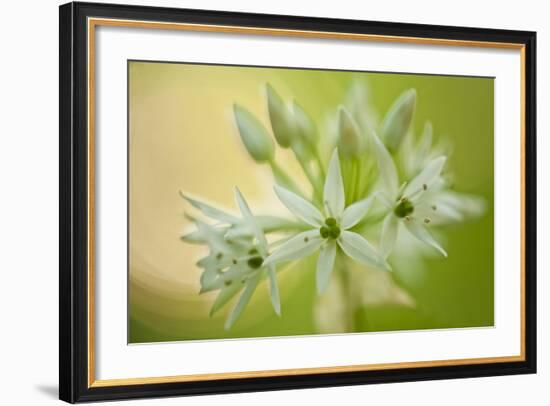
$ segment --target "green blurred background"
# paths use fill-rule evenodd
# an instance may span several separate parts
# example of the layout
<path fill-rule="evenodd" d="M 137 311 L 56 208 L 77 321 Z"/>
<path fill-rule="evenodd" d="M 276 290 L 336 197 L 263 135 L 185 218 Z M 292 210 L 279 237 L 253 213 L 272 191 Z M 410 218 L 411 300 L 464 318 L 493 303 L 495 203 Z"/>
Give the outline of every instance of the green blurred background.
<path fill-rule="evenodd" d="M 426 120 L 432 121 L 435 139 L 447 139 L 453 146 L 453 153 L 448 164 L 457 191 L 483 196 L 488 204 L 484 217 L 445 228 L 443 244 L 450 256 L 446 259 L 436 257 L 395 267 L 391 281 L 414 300 L 414 306 L 374 302 L 357 315 L 358 331 L 371 331 L 488 326 L 493 325 L 493 79 L 420 75 L 158 63 L 131 61 L 129 65 L 129 208 L 129 343 L 199 339 L 317 334 L 314 312 L 316 298 L 314 278 L 315 256 L 297 263 L 279 275 L 283 317 L 277 317 L 272 311 L 265 282 L 259 287 L 242 316 L 229 332 L 222 327 L 230 305 L 210 319 L 208 312 L 216 293 L 198 295 L 200 271 L 194 263 L 207 252 L 205 247 L 183 243 L 178 237 L 191 226 L 183 215 L 185 205 L 177 191 L 182 190 L 234 211 L 233 186 L 238 185 L 256 214 L 287 213 L 273 195 L 270 168 L 254 163 L 244 149 L 231 119 L 231 106 L 236 102 L 248 108 L 270 129 L 262 85 L 269 81 L 285 99 L 295 98 L 321 126 L 346 97 L 351 83 L 358 80 L 368 83 L 368 99 L 375 112 L 382 117 L 399 94 L 409 88 L 417 89 L 417 104 L 413 124 L 413 132 L 420 133 Z M 288 152 L 278 149 L 277 157 L 301 182 L 306 183 Z"/>

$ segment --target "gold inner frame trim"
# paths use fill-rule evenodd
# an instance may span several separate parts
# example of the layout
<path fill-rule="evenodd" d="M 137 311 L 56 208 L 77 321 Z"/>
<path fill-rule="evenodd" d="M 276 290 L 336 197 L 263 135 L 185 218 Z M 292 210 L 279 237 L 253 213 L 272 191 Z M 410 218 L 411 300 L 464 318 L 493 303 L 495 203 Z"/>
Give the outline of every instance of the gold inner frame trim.
<path fill-rule="evenodd" d="M 88 364 L 88 388 L 168 383 L 263 377 L 321 374 L 414 368 L 502 363 L 525 361 L 525 180 L 525 45 L 518 43 L 494 42 L 382 35 L 268 28 L 202 24 L 172 23 L 132 20 L 89 18 L 87 30 L 88 52 L 88 187 Z M 95 324 L 94 309 L 95 305 L 94 250 L 95 233 L 94 231 L 95 161 L 95 31 L 96 26 L 140 28 L 202 32 L 232 33 L 236 34 L 349 40 L 442 46 L 455 46 L 520 50 L 521 80 L 521 99 L 520 103 L 521 127 L 520 131 L 521 143 L 521 226 L 520 313 L 520 354 L 511 356 L 389 363 L 272 370 L 179 375 L 171 376 L 95 380 Z"/>

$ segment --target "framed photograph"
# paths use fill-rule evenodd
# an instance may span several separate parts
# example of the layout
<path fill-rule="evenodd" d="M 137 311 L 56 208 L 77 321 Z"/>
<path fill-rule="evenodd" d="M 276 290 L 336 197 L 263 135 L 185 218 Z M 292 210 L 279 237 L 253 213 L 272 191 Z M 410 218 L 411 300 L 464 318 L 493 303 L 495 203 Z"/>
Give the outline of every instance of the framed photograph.
<path fill-rule="evenodd" d="M 299 388 L 528 373 L 536 372 L 536 291 L 535 32 L 531 32 L 69 2 L 60 7 L 60 399 L 70 402 Z"/>

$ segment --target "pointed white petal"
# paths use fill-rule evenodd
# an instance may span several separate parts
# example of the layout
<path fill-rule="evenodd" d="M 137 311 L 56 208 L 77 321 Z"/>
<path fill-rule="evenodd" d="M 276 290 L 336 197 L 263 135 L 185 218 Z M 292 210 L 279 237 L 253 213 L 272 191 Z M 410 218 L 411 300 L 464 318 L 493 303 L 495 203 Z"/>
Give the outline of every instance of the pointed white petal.
<path fill-rule="evenodd" d="M 323 217 L 320 211 L 312 204 L 296 194 L 280 186 L 276 185 L 274 187 L 275 192 L 281 201 L 294 215 L 310 225 L 315 227 L 323 225 Z"/>
<path fill-rule="evenodd" d="M 383 258 L 387 258 L 393 249 L 397 236 L 399 221 L 397 217 L 393 213 L 389 213 L 385 218 L 383 223 L 381 235 L 380 249 L 380 253 Z"/>
<path fill-rule="evenodd" d="M 408 183 L 403 192 L 404 196 L 408 197 L 419 192 L 426 188 L 430 190 L 430 187 L 433 183 L 439 176 L 445 164 L 446 160 L 446 156 L 441 156 L 430 161 L 422 171 L 409 183 Z"/>
<path fill-rule="evenodd" d="M 380 269 L 389 270 L 389 266 L 372 245 L 362 236 L 356 233 L 348 231 L 343 231 L 341 235 L 337 240 L 340 247 L 346 255 L 359 262 L 366 265 L 373 266 Z"/>
<path fill-rule="evenodd" d="M 371 136 L 374 146 L 374 150 L 378 165 L 378 167 L 383 186 L 387 194 L 393 197 L 397 194 L 398 188 L 398 177 L 396 168 L 392 157 L 382 142 L 375 133 Z"/>
<path fill-rule="evenodd" d="M 431 235 L 426 227 L 422 224 L 420 220 L 416 219 L 412 219 L 404 222 L 408 229 L 416 238 L 430 246 L 436 249 L 445 257 L 447 257 L 447 253 Z"/>
<path fill-rule="evenodd" d="M 336 243 L 333 241 L 329 241 L 321 248 L 317 263 L 316 276 L 316 281 L 317 291 L 319 294 L 323 293 L 328 285 L 333 269 L 335 260 L 336 252 Z"/>
<path fill-rule="evenodd" d="M 201 211 L 205 215 L 214 219 L 224 222 L 231 223 L 235 223 L 239 221 L 239 219 L 232 215 L 214 207 L 208 204 L 192 198 L 184 194 L 180 190 L 180 196 L 189 202 L 193 206 Z"/>
<path fill-rule="evenodd" d="M 241 314 L 244 309 L 250 300 L 258 283 L 260 279 L 260 271 L 252 276 L 247 280 L 245 288 L 235 307 L 232 310 L 227 319 L 225 323 L 225 329 L 229 330 Z"/>
<path fill-rule="evenodd" d="M 337 149 L 335 149 L 332 155 L 329 165 L 324 187 L 324 203 L 329 209 L 329 215 L 338 219 L 339 219 L 343 212 L 345 204 L 345 198 L 344 189 Z"/>
<path fill-rule="evenodd" d="M 367 214 L 371 207 L 373 202 L 374 196 L 361 200 L 347 207 L 343 212 L 341 225 L 344 230 L 350 228 L 354 226 L 362 220 Z"/>
<path fill-rule="evenodd" d="M 233 284 L 225 288 L 221 289 L 212 306 L 209 313 L 211 317 L 234 297 L 235 297 L 238 292 L 242 289 L 243 285 L 241 284 Z"/>
<path fill-rule="evenodd" d="M 268 247 L 267 241 L 263 232 L 258 225 L 249 207 L 241 193 L 239 189 L 235 186 L 235 192 L 236 200 L 244 219 L 247 223 L 253 232 L 257 240 L 259 250 L 261 255 L 263 256 L 267 255 Z"/>
<path fill-rule="evenodd" d="M 263 263 L 264 266 L 268 266 L 271 264 L 299 259 L 310 255 L 316 251 L 321 245 L 324 240 L 320 235 L 319 230 L 315 229 L 307 231 L 298 234 L 287 241 L 278 248 L 269 256 L 266 259 Z"/>
<path fill-rule="evenodd" d="M 375 192 L 375 197 L 383 204 L 385 208 L 389 210 L 393 209 L 393 205 L 394 203 L 390 197 L 385 193 L 381 191 L 376 193 Z"/>
<path fill-rule="evenodd" d="M 280 296 L 279 291 L 276 275 L 276 270 L 274 264 L 269 266 L 268 275 L 269 273 L 269 283 L 270 283 L 269 287 L 271 302 L 273 307 L 276 314 L 280 316 L 281 314 Z"/>

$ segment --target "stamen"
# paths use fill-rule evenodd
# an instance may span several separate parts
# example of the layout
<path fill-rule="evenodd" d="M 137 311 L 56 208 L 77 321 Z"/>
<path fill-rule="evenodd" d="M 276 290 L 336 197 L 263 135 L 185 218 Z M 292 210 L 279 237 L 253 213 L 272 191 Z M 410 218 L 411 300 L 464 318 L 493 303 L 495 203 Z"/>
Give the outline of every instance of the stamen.
<path fill-rule="evenodd" d="M 432 205 L 431 207 L 433 211 L 436 211 L 437 207 L 436 205 Z"/>
<path fill-rule="evenodd" d="M 429 224 L 431 221 L 431 219 L 426 217 L 424 220 L 424 223 Z"/>
<path fill-rule="evenodd" d="M 216 256 L 216 258 L 217 260 L 221 260 L 223 256 L 223 253 L 219 252 Z"/>
<path fill-rule="evenodd" d="M 225 282 L 224 280 L 224 285 L 226 286 L 230 286 L 232 284 L 232 280 L 226 280 Z"/>
<path fill-rule="evenodd" d="M 411 217 L 409 216 L 405 216 L 405 220 L 408 222 L 412 221 L 411 220 Z"/>
<path fill-rule="evenodd" d="M 428 187 L 427 184 L 423 184 L 422 187 L 424 191 L 426 191 Z"/>
<path fill-rule="evenodd" d="M 232 262 L 235 266 L 237 264 L 237 260 L 236 259 L 232 259 Z"/>
<path fill-rule="evenodd" d="M 304 237 L 304 242 L 306 242 L 306 244 L 309 240 L 309 238 L 308 237 Z"/>
<path fill-rule="evenodd" d="M 256 248 L 251 248 L 253 249 L 250 249 L 248 253 L 251 255 L 257 254 L 258 252 Z"/>

